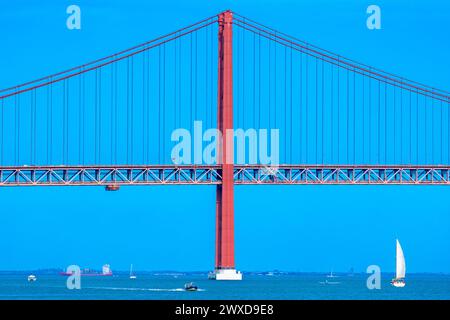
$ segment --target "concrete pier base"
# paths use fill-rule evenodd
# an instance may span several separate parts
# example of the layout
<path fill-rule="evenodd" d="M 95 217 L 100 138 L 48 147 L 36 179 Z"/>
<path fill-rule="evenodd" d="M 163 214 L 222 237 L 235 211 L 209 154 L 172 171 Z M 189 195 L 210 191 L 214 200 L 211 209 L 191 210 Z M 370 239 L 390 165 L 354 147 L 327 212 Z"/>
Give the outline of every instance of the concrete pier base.
<path fill-rule="evenodd" d="M 242 280 L 242 274 L 241 272 L 234 269 L 217 269 L 214 271 L 209 273 L 208 275 L 208 279 L 215 280 Z"/>

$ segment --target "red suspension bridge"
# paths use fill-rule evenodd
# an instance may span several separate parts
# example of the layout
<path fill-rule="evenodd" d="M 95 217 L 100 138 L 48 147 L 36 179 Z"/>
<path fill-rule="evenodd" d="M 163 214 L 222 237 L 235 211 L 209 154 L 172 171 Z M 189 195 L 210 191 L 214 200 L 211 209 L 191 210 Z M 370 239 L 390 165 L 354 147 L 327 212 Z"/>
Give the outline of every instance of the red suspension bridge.
<path fill-rule="evenodd" d="M 117 190 L 121 185 L 216 184 L 216 272 L 211 276 L 218 279 L 240 279 L 241 275 L 235 271 L 234 254 L 234 184 L 383 184 L 450 185 L 450 93 L 348 59 L 258 23 L 243 16 L 226 11 L 156 39 L 89 63 L 0 91 L 0 186 L 104 186 L 109 190 Z M 173 164 L 171 156 L 171 133 L 178 128 L 193 129 L 194 121 L 201 121 L 205 129 L 218 128 L 226 137 L 226 131 L 233 128 L 280 129 L 280 165 L 267 167 L 259 161 L 235 164 L 226 162 L 227 143 L 234 143 L 232 139 L 219 144 L 216 163 L 211 165 L 201 163 Z"/>

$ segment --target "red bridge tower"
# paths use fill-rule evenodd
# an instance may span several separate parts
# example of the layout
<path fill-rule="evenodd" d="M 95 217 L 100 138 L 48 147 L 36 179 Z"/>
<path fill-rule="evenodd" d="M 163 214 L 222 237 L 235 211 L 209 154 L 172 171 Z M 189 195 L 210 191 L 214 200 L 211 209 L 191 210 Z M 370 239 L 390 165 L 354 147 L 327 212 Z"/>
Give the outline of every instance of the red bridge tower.
<path fill-rule="evenodd" d="M 216 246 L 215 271 L 209 274 L 209 279 L 224 280 L 241 280 L 243 275 L 235 270 L 234 253 L 234 179 L 233 175 L 234 167 L 234 157 L 233 134 L 231 129 L 233 129 L 233 97 L 232 34 L 232 25 L 233 19 L 231 11 L 225 11 L 219 15 L 218 48 L 218 128 L 223 136 L 222 143 L 219 143 L 218 150 L 218 160 L 221 165 L 222 184 L 217 186 L 216 195 Z"/>

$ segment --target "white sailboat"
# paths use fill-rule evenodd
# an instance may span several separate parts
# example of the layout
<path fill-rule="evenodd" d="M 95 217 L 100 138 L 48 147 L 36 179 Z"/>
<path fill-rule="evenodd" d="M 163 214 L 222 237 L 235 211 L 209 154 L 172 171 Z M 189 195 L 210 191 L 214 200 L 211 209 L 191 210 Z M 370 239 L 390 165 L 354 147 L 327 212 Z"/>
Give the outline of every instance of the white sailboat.
<path fill-rule="evenodd" d="M 339 276 L 334 275 L 332 270 L 329 275 L 325 276 L 328 278 L 336 278 Z"/>
<path fill-rule="evenodd" d="M 392 278 L 391 284 L 396 287 L 404 287 L 406 283 L 405 282 L 405 278 L 406 268 L 404 254 L 401 245 L 397 238 L 396 243 L 396 276 L 393 280 Z"/>
<path fill-rule="evenodd" d="M 318 283 L 325 285 L 337 285 L 341 283 L 342 282 L 336 281 L 334 281 L 326 279 L 325 281 L 321 281 Z M 331 271 L 330 274 L 326 275 L 326 278 L 332 278 L 330 279 L 337 278 L 339 277 L 335 275 L 334 275 L 333 271 Z"/>
<path fill-rule="evenodd" d="M 129 278 L 132 279 L 136 279 L 137 278 L 136 275 L 134 275 L 132 270 L 133 266 L 131 263 L 130 268 L 130 273 Z"/>

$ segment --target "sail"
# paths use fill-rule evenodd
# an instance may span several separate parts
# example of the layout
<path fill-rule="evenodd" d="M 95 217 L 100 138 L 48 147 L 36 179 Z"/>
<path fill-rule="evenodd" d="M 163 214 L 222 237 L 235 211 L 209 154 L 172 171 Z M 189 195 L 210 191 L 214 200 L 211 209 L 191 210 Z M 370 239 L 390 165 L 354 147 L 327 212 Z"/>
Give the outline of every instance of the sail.
<path fill-rule="evenodd" d="M 132 272 L 133 265 L 131 263 L 130 268 L 130 275 L 131 277 L 133 273 Z"/>
<path fill-rule="evenodd" d="M 404 278 L 405 276 L 406 269 L 405 260 L 402 248 L 397 238 L 396 245 L 396 278 Z"/>

